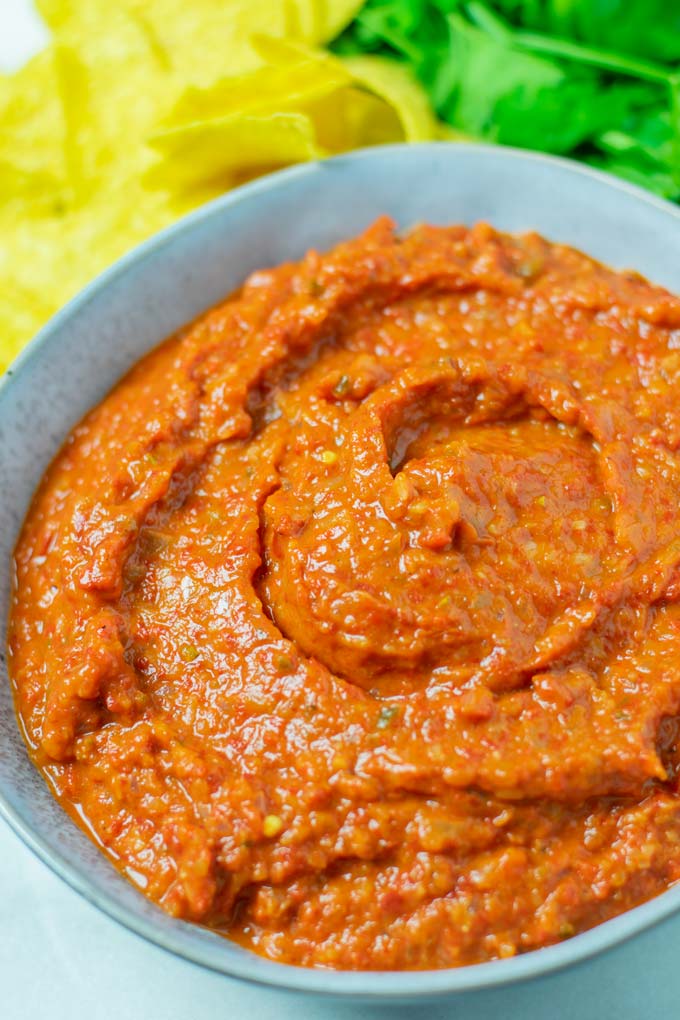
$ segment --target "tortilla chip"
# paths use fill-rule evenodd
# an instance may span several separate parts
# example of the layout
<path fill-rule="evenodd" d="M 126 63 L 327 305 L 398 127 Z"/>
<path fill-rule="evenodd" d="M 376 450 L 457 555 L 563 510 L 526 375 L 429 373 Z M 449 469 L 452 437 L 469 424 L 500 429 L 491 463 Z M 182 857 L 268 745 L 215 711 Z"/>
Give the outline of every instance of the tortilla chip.
<path fill-rule="evenodd" d="M 402 126 L 404 139 L 410 141 L 422 141 L 431 139 L 437 135 L 437 121 L 426 95 L 409 68 L 392 60 L 376 56 L 356 56 L 343 59 L 344 64 L 356 80 L 368 88 L 393 108 Z"/>
<path fill-rule="evenodd" d="M 185 189 L 189 186 L 216 184 L 221 191 L 233 186 L 236 174 L 240 179 L 260 167 L 273 167 L 320 157 L 326 154 L 316 144 L 314 128 L 309 117 L 301 113 L 282 112 L 262 116 L 238 113 L 165 131 L 155 136 L 155 145 L 162 154 L 162 161 L 144 178 L 161 187 L 172 189 Z"/>
<path fill-rule="evenodd" d="M 58 94 L 53 53 L 48 51 L 37 56 L 16 74 L 0 78 L 0 192 L 5 202 L 20 194 L 28 200 L 39 199 L 49 189 L 63 186 L 65 175 L 63 144 L 64 128 L 63 113 Z"/>
<path fill-rule="evenodd" d="M 399 136 L 399 125 L 385 104 L 355 88 L 352 75 L 338 59 L 303 44 L 257 36 L 251 41 L 263 63 L 256 70 L 216 81 L 210 88 L 188 88 L 160 129 L 150 140 L 160 159 L 145 178 L 155 186 L 185 188 L 189 184 L 206 186 L 219 181 L 223 189 L 264 167 L 273 168 L 293 162 L 317 158 L 358 145 Z M 376 132 L 375 123 L 383 125 Z"/>
<path fill-rule="evenodd" d="M 292 163 L 382 142 L 435 137 L 438 128 L 417 85 L 404 70 L 376 57 L 341 59 L 317 48 L 343 30 L 362 5 L 361 0 L 61 0 L 38 0 L 39 9 L 52 33 L 52 44 L 14 76 L 0 77 L 0 345 L 0 371 L 45 320 L 100 271 L 134 245 L 200 203 L 256 175 Z"/>
<path fill-rule="evenodd" d="M 249 40 L 256 31 L 265 31 L 270 36 L 293 39 L 312 44 L 325 43 L 342 31 L 362 6 L 361 0 L 189 0 L 117 0 L 114 4 L 100 0 L 38 0 L 39 10 L 56 36 L 67 32 L 72 40 L 90 44 L 98 35 L 107 37 L 106 48 L 109 54 L 122 48 L 116 20 L 126 18 L 136 21 L 149 46 L 168 67 L 187 80 L 205 84 L 228 73 L 235 74 L 257 65 Z"/>

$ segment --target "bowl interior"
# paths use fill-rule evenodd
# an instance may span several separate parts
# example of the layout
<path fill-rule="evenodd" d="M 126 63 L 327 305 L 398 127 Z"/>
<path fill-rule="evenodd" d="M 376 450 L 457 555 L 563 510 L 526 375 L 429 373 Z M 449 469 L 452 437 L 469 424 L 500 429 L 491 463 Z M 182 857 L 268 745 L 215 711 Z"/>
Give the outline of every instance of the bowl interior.
<path fill-rule="evenodd" d="M 562 161 L 484 146 L 430 144 L 384 147 L 286 171 L 250 185 L 198 211 L 123 259 L 59 314 L 20 357 L 0 389 L 0 618 L 7 620 L 12 549 L 29 502 L 42 473 L 71 428 L 144 352 L 233 289 L 250 270 L 301 256 L 309 247 L 325 248 L 364 229 L 381 212 L 393 216 L 403 228 L 422 221 L 442 224 L 483 220 L 510 231 L 534 229 L 552 239 L 571 244 L 613 266 L 631 268 L 672 289 L 680 290 L 680 212 L 635 189 Z M 388 998 L 463 990 L 528 977 L 583 958 L 622 939 L 680 907 L 680 889 L 565 944 L 512 960 L 453 971 L 406 974 L 334 973 L 305 970 L 269 963 L 202 929 L 167 917 L 120 878 L 104 857 L 59 808 L 29 760 L 16 724 L 3 654 L 0 681 L 0 808 L 25 841 L 77 890 L 119 920 L 167 948 L 214 969 L 264 983 L 303 990 Z"/>

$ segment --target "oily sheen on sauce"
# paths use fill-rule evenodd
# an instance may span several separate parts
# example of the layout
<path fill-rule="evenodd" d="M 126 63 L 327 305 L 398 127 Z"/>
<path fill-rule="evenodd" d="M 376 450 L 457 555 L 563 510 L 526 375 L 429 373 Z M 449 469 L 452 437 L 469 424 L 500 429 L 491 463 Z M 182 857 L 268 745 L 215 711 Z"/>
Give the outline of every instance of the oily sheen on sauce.
<path fill-rule="evenodd" d="M 676 715 L 680 714 L 680 300 L 632 273 L 615 273 L 575 251 L 532 234 L 509 237 L 488 227 L 418 227 L 401 237 L 386 219 L 329 253 L 251 275 L 240 291 L 147 356 L 73 432 L 42 482 L 18 543 L 9 643 L 16 705 L 35 760 L 66 809 L 92 833 L 118 867 L 167 912 L 213 927 L 275 961 L 349 969 L 442 968 L 509 956 L 559 941 L 656 895 L 680 877 L 680 809 Z"/>

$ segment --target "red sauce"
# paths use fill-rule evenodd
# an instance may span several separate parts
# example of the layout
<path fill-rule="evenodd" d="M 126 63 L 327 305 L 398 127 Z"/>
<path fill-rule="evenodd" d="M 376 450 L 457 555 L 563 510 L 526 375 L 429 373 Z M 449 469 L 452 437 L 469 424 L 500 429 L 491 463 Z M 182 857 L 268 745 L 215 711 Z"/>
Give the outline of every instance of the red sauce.
<path fill-rule="evenodd" d="M 216 928 L 276 961 L 339 968 L 438 968 L 504 957 L 556 942 L 659 894 L 680 875 L 680 806 L 676 778 L 676 718 L 680 710 L 680 300 L 631 273 L 615 273 L 572 250 L 537 237 L 500 235 L 488 227 L 418 228 L 401 239 L 384 219 L 356 241 L 250 277 L 238 293 L 144 359 L 74 431 L 42 482 L 17 547 L 10 648 L 18 710 L 34 756 L 63 805 L 84 825 L 122 871 L 166 911 Z"/>

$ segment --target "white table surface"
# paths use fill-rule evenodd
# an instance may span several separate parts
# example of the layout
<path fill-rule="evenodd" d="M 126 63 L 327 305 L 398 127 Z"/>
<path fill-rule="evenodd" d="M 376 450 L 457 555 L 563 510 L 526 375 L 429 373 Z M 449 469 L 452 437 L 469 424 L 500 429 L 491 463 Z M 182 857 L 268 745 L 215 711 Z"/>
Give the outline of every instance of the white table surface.
<path fill-rule="evenodd" d="M 677 959 L 680 946 L 680 925 L 666 924 L 636 939 L 625 951 L 636 966 L 622 966 L 622 955 L 608 954 L 580 968 L 531 985 L 461 997 L 425 1006 L 379 1007 L 315 1000 L 256 988 L 204 971 L 151 945 L 117 925 L 73 893 L 22 845 L 9 828 L 0 820 L 0 1019 L 7 1020 L 236 1020 L 349 1020 L 356 1017 L 382 1019 L 396 1015 L 421 1020 L 468 1020 L 611 1020 L 674 1020 L 680 1016 L 680 988 Z M 41 44 L 45 34 L 28 0 L 0 0 L 0 72 L 18 68 Z"/>
<path fill-rule="evenodd" d="M 642 967 L 622 965 L 621 951 L 600 957 L 579 968 L 531 984 L 459 997 L 425 1005 L 377 1007 L 307 998 L 249 986 L 204 970 L 170 955 L 130 933 L 81 899 L 27 851 L 7 826 L 0 821 L 0 1017 L 4 1020 L 223 1020 L 384 1020 L 395 1017 L 411 1020 L 676 1020 L 680 1015 L 678 987 L 679 927 L 665 924 L 637 937 L 628 947 Z"/>

